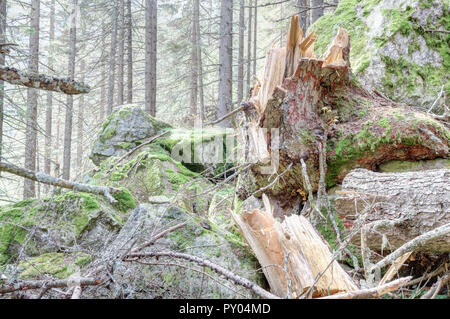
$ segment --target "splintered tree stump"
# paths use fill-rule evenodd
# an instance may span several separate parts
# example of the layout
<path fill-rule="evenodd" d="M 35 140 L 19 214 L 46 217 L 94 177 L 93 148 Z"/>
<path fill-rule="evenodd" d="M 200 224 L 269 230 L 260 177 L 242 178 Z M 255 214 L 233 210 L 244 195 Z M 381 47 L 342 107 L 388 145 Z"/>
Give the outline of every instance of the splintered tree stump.
<path fill-rule="evenodd" d="M 281 223 L 274 219 L 271 212 L 259 210 L 254 210 L 250 212 L 246 211 L 239 215 L 232 214 L 243 235 L 251 247 L 261 265 L 273 293 L 282 298 L 299 298 L 305 295 L 311 289 L 311 297 L 320 297 L 357 290 L 356 286 L 351 279 L 341 267 L 333 258 L 329 248 L 307 219 L 302 216 L 295 215 L 288 217 Z"/>
<path fill-rule="evenodd" d="M 267 154 L 261 157 L 261 163 L 254 164 L 251 170 L 242 176 L 239 191 L 240 198 L 244 199 L 253 194 L 261 196 L 260 188 L 274 201 L 289 210 L 308 189 L 302 175 L 301 160 L 305 161 L 309 177 L 314 191 L 318 190 L 319 176 L 319 144 L 327 133 L 327 166 L 326 185 L 330 187 L 342 181 L 348 172 L 355 168 L 363 168 L 375 171 L 381 164 L 395 160 L 424 160 L 449 157 L 450 131 L 447 127 L 427 114 L 415 110 L 411 107 L 393 102 L 375 91 L 369 92 L 359 85 L 353 77 L 349 60 L 350 46 L 350 39 L 347 31 L 341 28 L 322 59 L 315 58 L 313 49 L 316 36 L 312 33 L 304 37 L 295 17 L 293 17 L 285 48 L 271 48 L 268 54 L 263 81 L 255 84 L 250 98 L 246 103 L 246 127 L 252 128 L 252 135 L 259 138 L 248 138 L 248 150 L 266 148 Z M 273 175 L 262 173 L 261 168 L 266 166 L 268 161 L 279 154 L 279 164 L 275 173 L 284 174 L 274 186 L 264 189 L 273 182 Z M 278 129 L 279 148 L 273 149 L 271 129 Z M 254 133 L 258 130 L 268 129 L 266 133 Z"/>
<path fill-rule="evenodd" d="M 378 225 L 376 228 L 368 227 L 366 243 L 369 248 L 376 251 L 392 251 L 420 235 L 439 227 L 450 223 L 450 170 L 432 170 L 417 172 L 395 173 L 377 173 L 362 169 L 355 169 L 346 176 L 343 182 L 343 190 L 338 192 L 338 196 L 335 201 L 337 213 L 342 220 L 346 229 L 350 232 L 356 221 L 362 214 L 366 214 L 364 225 Z M 450 235 L 427 242 L 421 246 L 416 247 L 416 251 L 437 253 L 450 252 Z M 359 243 L 360 236 L 356 236 L 355 244 Z"/>

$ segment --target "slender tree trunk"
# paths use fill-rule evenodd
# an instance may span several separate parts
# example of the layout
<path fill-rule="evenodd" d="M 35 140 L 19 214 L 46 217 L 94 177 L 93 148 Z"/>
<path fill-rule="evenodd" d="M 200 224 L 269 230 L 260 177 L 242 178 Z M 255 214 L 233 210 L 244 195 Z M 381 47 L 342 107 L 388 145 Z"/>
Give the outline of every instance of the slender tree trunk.
<path fill-rule="evenodd" d="M 50 90 L 47 94 L 46 120 L 46 124 L 45 149 L 45 157 L 44 172 L 47 174 L 51 174 L 52 145 L 52 127 L 53 113 L 52 115 L 53 107 L 53 94 Z M 55 0 L 52 0 L 50 10 L 50 38 L 48 62 L 48 68 L 53 71 L 53 47 L 55 35 Z M 45 186 L 46 193 L 49 189 L 49 186 Z"/>
<path fill-rule="evenodd" d="M 252 7 L 253 1 L 249 0 L 249 10 L 248 25 L 247 46 L 247 100 L 250 96 L 250 89 L 252 84 L 251 81 L 251 70 L 252 50 L 252 25 L 253 27 L 252 18 Z"/>
<path fill-rule="evenodd" d="M 6 27 L 7 5 L 7 0 L 0 0 L 0 42 L 6 43 Z M 4 81 L 0 81 L 0 159 L 3 154 L 3 132 L 4 110 Z M 0 54 L 0 67 L 5 67 L 5 56 L 2 54 Z"/>
<path fill-rule="evenodd" d="M 194 120 L 197 114 L 198 89 L 198 63 L 197 40 L 197 31 L 195 18 L 195 14 L 193 14 L 191 34 L 191 60 L 190 71 L 191 75 L 190 80 L 190 117 L 191 125 L 194 125 Z M 195 11 L 195 8 L 192 9 Z"/>
<path fill-rule="evenodd" d="M 58 105 L 57 121 L 57 125 L 56 129 L 57 129 L 56 135 L 55 150 L 56 148 L 55 161 L 57 166 L 60 166 L 60 155 L 61 135 L 61 116 L 62 110 L 60 102 Z"/>
<path fill-rule="evenodd" d="M 244 86 L 243 87 L 244 81 L 244 43 L 245 21 L 245 0 L 240 0 L 240 4 L 239 25 L 239 41 L 238 64 L 238 104 L 243 100 Z"/>
<path fill-rule="evenodd" d="M 257 8 L 258 4 L 258 0 L 254 0 L 255 7 L 254 10 L 254 26 L 253 33 L 254 31 L 253 42 L 254 46 L 253 47 L 253 77 L 256 77 L 256 73 L 257 57 L 257 33 L 258 27 L 257 29 L 258 18 L 258 14 L 257 16 L 258 11 Z"/>
<path fill-rule="evenodd" d="M 124 69 L 125 35 L 124 30 L 125 32 L 125 19 L 124 4 L 124 0 L 119 0 L 119 12 L 118 33 L 118 77 L 117 82 L 118 86 L 117 99 L 117 105 L 124 105 Z"/>
<path fill-rule="evenodd" d="M 201 36 L 199 14 L 200 8 L 199 4 L 199 0 L 194 0 L 194 17 L 196 33 L 197 37 L 196 38 L 197 56 L 198 66 L 198 87 L 199 99 L 201 118 L 203 122 L 205 119 L 205 107 L 204 103 L 203 80 L 203 72 L 202 59 L 201 40 Z"/>
<path fill-rule="evenodd" d="M 299 14 L 300 22 L 300 26 L 303 32 L 303 35 L 306 36 L 307 29 L 309 28 L 310 24 L 310 11 L 306 8 L 310 6 L 310 0 L 299 0 L 297 1 Z"/>
<path fill-rule="evenodd" d="M 83 149 L 83 141 L 84 119 L 84 108 L 85 104 L 84 95 L 81 95 L 79 99 L 78 122 L 78 126 L 77 130 L 78 134 L 77 139 L 77 167 L 81 173 L 82 169 Z M 85 77 L 85 62 L 86 61 L 82 60 L 80 66 L 80 67 L 81 78 L 84 83 Z"/>
<path fill-rule="evenodd" d="M 152 109 L 151 115 L 156 117 L 156 107 L 157 85 L 157 0 L 152 0 L 152 30 L 153 38 L 152 36 L 151 59 L 152 63 L 151 68 L 151 75 L 152 73 L 151 82 L 151 101 Z"/>
<path fill-rule="evenodd" d="M 324 7 L 323 9 L 324 1 L 322 0 L 311 0 L 311 5 L 313 8 L 311 11 L 311 24 L 312 24 L 324 14 Z"/>
<path fill-rule="evenodd" d="M 37 113 L 38 93 L 37 89 L 27 89 L 27 101 L 28 105 L 27 114 L 26 135 L 25 152 L 25 169 L 36 170 L 36 155 L 37 133 Z M 39 40 L 39 32 L 40 24 L 39 26 L 40 14 L 40 0 L 33 0 L 32 2 L 30 15 L 31 19 L 30 26 L 33 32 L 30 35 L 30 57 L 28 69 L 29 73 L 38 73 Z M 24 189 L 23 196 L 25 200 L 36 196 L 34 181 L 24 180 Z"/>
<path fill-rule="evenodd" d="M 146 46 L 145 61 L 145 109 L 150 115 L 155 116 L 156 114 L 156 54 L 157 46 L 156 48 L 157 38 L 157 4 L 156 0 L 146 0 L 146 35 L 145 40 Z"/>
<path fill-rule="evenodd" d="M 118 2 L 117 0 L 113 2 L 113 11 L 111 23 L 112 32 L 111 33 L 111 41 L 109 61 L 109 76 L 108 80 L 107 109 L 107 115 L 110 115 L 112 112 L 114 101 L 114 94 L 115 72 L 115 61 L 117 41 L 117 32 L 118 10 Z"/>
<path fill-rule="evenodd" d="M 100 104 L 100 125 L 104 122 L 105 118 L 106 102 L 106 77 L 107 69 L 106 71 L 107 65 L 106 56 L 104 48 L 106 47 L 105 39 L 106 29 L 105 24 L 102 24 L 102 47 L 101 68 L 101 83 Z"/>
<path fill-rule="evenodd" d="M 131 0 L 127 0 L 126 7 L 127 5 L 127 20 L 126 24 L 127 32 L 127 103 L 131 104 L 133 100 L 133 59 L 132 36 L 132 17 Z"/>
<path fill-rule="evenodd" d="M 231 111 L 232 99 L 232 19 L 232 8 L 233 0 L 221 0 L 220 38 L 219 59 L 219 91 L 217 109 L 217 118 L 221 118 Z M 231 122 L 229 118 L 220 123 L 221 126 L 230 128 Z"/>
<path fill-rule="evenodd" d="M 65 123 L 64 144 L 63 167 L 63 178 L 68 180 L 70 179 L 71 163 L 72 130 L 73 112 L 73 96 L 68 94 L 67 99 L 66 114 Z M 75 76 L 75 68 L 76 46 L 76 16 L 77 10 L 78 0 L 72 0 L 72 11 L 71 13 L 72 21 L 70 21 L 70 42 L 69 46 L 70 48 L 68 64 L 68 78 L 74 80 Z"/>

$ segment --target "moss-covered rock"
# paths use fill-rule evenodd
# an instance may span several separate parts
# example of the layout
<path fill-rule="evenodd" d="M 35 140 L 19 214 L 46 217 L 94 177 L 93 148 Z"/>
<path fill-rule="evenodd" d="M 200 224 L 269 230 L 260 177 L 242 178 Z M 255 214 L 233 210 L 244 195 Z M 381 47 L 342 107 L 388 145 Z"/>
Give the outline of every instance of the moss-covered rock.
<path fill-rule="evenodd" d="M 385 93 L 392 99 L 414 105 L 427 107 L 435 100 L 443 84 L 448 96 L 450 92 L 450 56 L 449 47 L 450 35 L 444 32 L 432 32 L 438 30 L 448 30 L 450 26 L 449 0 L 403 0 L 399 1 L 385 0 L 342 0 L 335 11 L 320 18 L 308 31 L 315 30 L 318 36 L 315 46 L 316 50 L 319 54 L 323 54 L 340 26 L 348 30 L 351 38 L 351 48 L 350 59 L 353 71 L 365 87 L 377 89 Z"/>
<path fill-rule="evenodd" d="M 250 280 L 262 284 L 262 274 L 255 271 L 259 266 L 240 235 L 233 230 L 227 230 L 231 225 L 230 216 L 221 209 L 217 210 L 217 215 L 208 217 L 204 214 L 193 214 L 167 204 L 145 204 L 139 208 L 144 212 L 145 217 L 137 237 L 136 245 L 140 245 L 148 238 L 148 234 L 153 234 L 177 224 L 190 220 L 186 226 L 168 234 L 153 245 L 153 249 L 157 251 L 170 249 L 180 251 L 206 259 Z M 118 263 L 114 273 L 115 280 L 120 284 L 125 284 L 133 294 L 133 298 L 221 298 L 254 297 L 246 290 L 242 290 L 239 295 L 235 291 L 225 288 L 231 284 L 214 275 L 210 269 L 204 267 L 201 272 L 195 271 L 196 266 L 180 259 L 175 261 L 164 258 L 151 261 L 155 264 L 147 266 L 135 263 Z M 206 275 L 213 275 L 217 280 L 212 280 Z M 106 291 L 104 297 L 113 297 Z M 158 282 L 157 287 L 152 283 Z"/>
<path fill-rule="evenodd" d="M 68 254 L 52 252 L 54 253 L 46 253 L 41 255 L 19 263 L 20 275 L 20 279 L 40 279 L 46 276 L 50 276 L 53 278 L 64 279 L 70 276 L 88 264 L 92 258 L 90 255 L 83 253 L 66 253 Z"/>
<path fill-rule="evenodd" d="M 102 127 L 94 144 L 90 158 L 97 165 L 107 158 L 113 156 L 121 156 L 131 149 L 142 143 L 142 141 L 155 135 L 166 129 L 170 128 L 170 125 L 154 118 L 149 115 L 139 105 L 125 105 L 118 110 L 111 114 L 103 124 Z"/>
<path fill-rule="evenodd" d="M 55 252 L 62 247 L 69 247 L 75 244 L 91 249 L 105 245 L 119 229 L 127 215 L 110 206 L 102 196 L 81 193 L 70 191 L 54 197 L 41 200 L 29 200 L 6 206 L 0 208 L 0 264 L 13 262 L 19 257 L 35 256 L 45 253 Z M 125 199 L 119 198 L 119 205 L 130 206 L 130 198 L 124 195 Z"/>

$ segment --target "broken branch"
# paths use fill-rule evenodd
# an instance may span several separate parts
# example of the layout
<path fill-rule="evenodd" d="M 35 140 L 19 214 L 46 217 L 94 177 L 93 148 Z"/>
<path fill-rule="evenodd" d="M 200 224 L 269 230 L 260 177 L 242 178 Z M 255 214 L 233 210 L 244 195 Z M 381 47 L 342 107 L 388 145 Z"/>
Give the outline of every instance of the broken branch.
<path fill-rule="evenodd" d="M 112 187 L 106 186 L 100 186 L 84 184 L 66 180 L 48 175 L 40 172 L 36 172 L 10 164 L 11 163 L 0 162 L 0 171 L 7 172 L 19 176 L 38 182 L 49 185 L 56 186 L 77 191 L 101 195 L 105 197 L 110 203 L 116 203 L 117 201 L 112 195 L 120 192 L 120 190 Z"/>
<path fill-rule="evenodd" d="M 71 95 L 81 94 L 90 92 L 90 87 L 86 84 L 69 79 L 63 78 L 58 78 L 41 74 L 29 74 L 14 68 L 6 67 L 0 67 L 0 79 L 9 83 L 17 85 L 25 86 L 30 88 L 43 89 L 43 90 L 59 92 Z"/>

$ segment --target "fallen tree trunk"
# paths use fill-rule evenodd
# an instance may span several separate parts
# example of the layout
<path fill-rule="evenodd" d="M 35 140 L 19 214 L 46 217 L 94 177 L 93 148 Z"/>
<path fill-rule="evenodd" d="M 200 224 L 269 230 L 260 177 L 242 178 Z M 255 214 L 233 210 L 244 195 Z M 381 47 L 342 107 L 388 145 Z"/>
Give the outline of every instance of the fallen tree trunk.
<path fill-rule="evenodd" d="M 39 172 L 35 172 L 24 168 L 19 167 L 9 163 L 0 162 L 0 171 L 8 172 L 9 173 L 26 178 L 31 180 L 49 185 L 56 186 L 77 191 L 101 195 L 105 197 L 110 203 L 115 203 L 118 201 L 112 196 L 121 192 L 122 190 L 107 186 L 102 186 L 83 184 L 71 181 L 66 180 L 48 175 L 44 173 Z"/>
<path fill-rule="evenodd" d="M 368 208 L 364 224 L 368 225 L 366 243 L 371 250 L 386 250 L 392 251 L 415 238 L 436 228 L 450 223 L 450 170 L 432 170 L 417 172 L 395 173 L 377 173 L 362 169 L 357 169 L 350 172 L 344 179 L 342 191 L 338 191 L 338 196 L 335 201 L 337 213 L 346 227 L 350 232 L 355 221 L 361 212 Z M 428 241 L 414 249 L 424 252 L 450 252 L 450 234 Z"/>
<path fill-rule="evenodd" d="M 449 157 L 450 131 L 447 127 L 426 113 L 416 111 L 410 107 L 393 102 L 375 91 L 369 92 L 360 86 L 353 78 L 349 59 L 350 39 L 346 30 L 340 29 L 321 60 L 314 58 L 314 43 L 315 37 L 312 33 L 302 39 L 297 19 L 293 18 L 285 48 L 273 48 L 268 51 L 264 80 L 253 88 L 251 98 L 245 103 L 251 106 L 245 109 L 246 124 L 251 130 L 246 149 L 252 150 L 264 148 L 266 152 L 257 152 L 262 155 L 249 172 L 243 175 L 238 194 L 244 201 L 250 194 L 263 195 L 256 192 L 272 182 L 271 176 L 285 171 L 292 164 L 290 171 L 272 187 L 264 192 L 273 200 L 277 200 L 283 208 L 292 208 L 301 195 L 308 192 L 302 173 L 301 160 L 305 162 L 313 191 L 317 191 L 319 182 L 319 145 L 326 133 L 327 140 L 326 154 L 328 167 L 326 181 L 328 188 L 341 182 L 349 171 L 355 168 L 363 168 L 375 171 L 379 165 L 394 160 L 423 160 Z M 269 175 L 261 170 L 271 158 L 275 163 L 275 158 L 279 158 L 279 163 Z M 279 138 L 274 138 L 274 129 Z"/>
<path fill-rule="evenodd" d="M 281 223 L 275 220 L 270 212 L 254 210 L 250 212 L 246 211 L 239 215 L 233 213 L 233 218 L 252 249 L 261 265 L 273 293 L 282 298 L 299 298 L 311 289 L 313 297 L 321 297 L 343 292 L 353 291 L 358 289 L 351 279 L 341 267 L 332 257 L 330 250 L 307 219 L 302 216 L 295 215 L 288 217 Z"/>
<path fill-rule="evenodd" d="M 12 84 L 50 91 L 60 92 L 71 95 L 81 94 L 90 92 L 90 87 L 83 83 L 72 80 L 71 79 L 59 78 L 41 74 L 29 74 L 14 68 L 6 67 L 0 67 L 0 79 Z"/>

